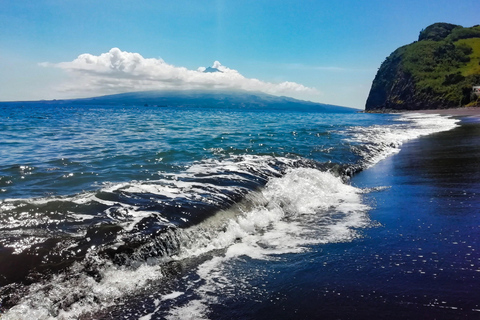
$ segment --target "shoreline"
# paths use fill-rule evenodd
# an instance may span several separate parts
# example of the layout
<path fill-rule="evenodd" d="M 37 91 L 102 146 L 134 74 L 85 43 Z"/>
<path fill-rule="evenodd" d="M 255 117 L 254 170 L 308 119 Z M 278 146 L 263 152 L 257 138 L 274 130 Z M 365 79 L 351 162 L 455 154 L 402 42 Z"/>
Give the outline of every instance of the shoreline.
<path fill-rule="evenodd" d="M 396 110 L 392 109 L 376 110 L 367 110 L 369 111 L 364 110 L 361 112 L 368 113 L 390 113 L 394 114 L 409 113 L 416 113 L 435 114 L 451 116 L 476 116 L 480 117 L 480 107 L 464 107 L 462 108 L 438 109 L 432 109 L 410 110 Z"/>
<path fill-rule="evenodd" d="M 480 107 L 470 107 L 466 108 L 444 109 L 436 109 L 414 110 L 403 110 L 399 112 L 401 113 L 418 113 L 433 114 L 437 114 L 451 116 L 476 116 L 480 117 Z"/>
<path fill-rule="evenodd" d="M 372 230 L 359 242 L 365 246 L 356 250 L 361 258 L 371 257 L 362 267 L 369 271 L 362 275 L 357 273 L 357 279 L 368 278 L 369 283 L 361 283 L 361 287 L 369 285 L 383 298 L 382 305 L 364 291 L 358 299 L 356 317 L 368 318 L 369 313 L 361 310 L 358 306 L 375 308 L 378 318 L 409 319 L 435 318 L 440 319 L 463 319 L 478 318 L 480 310 L 479 295 L 476 289 L 480 283 L 477 275 L 480 269 L 477 263 L 480 257 L 474 246 L 480 239 L 478 231 L 480 218 L 480 205 L 477 199 L 480 189 L 478 182 L 480 178 L 480 135 L 480 121 L 466 121 L 462 120 L 461 125 L 451 130 L 436 133 L 408 141 L 401 146 L 401 152 L 393 155 L 354 176 L 351 183 L 356 187 L 365 188 L 385 187 L 381 191 L 366 194 L 366 202 L 372 204 L 370 215 L 381 227 Z M 426 113 L 467 118 L 480 116 L 480 107 L 475 110 L 459 110 L 455 109 L 411 111 L 407 113 Z"/>

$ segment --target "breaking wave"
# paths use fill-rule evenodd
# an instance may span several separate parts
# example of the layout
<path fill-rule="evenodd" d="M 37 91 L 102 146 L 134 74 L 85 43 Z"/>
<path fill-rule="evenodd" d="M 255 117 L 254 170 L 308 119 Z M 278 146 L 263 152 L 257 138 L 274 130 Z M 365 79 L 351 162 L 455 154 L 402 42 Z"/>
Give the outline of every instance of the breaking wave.
<path fill-rule="evenodd" d="M 363 203 L 362 193 L 369 192 L 349 185 L 348 175 L 369 167 L 398 151 L 404 142 L 421 136 L 457 127 L 457 120 L 433 115 L 408 114 L 398 117 L 394 123 L 381 126 L 352 126 L 341 132 L 352 153 L 358 156 L 358 160 L 351 163 L 316 162 L 299 156 L 281 157 L 266 155 L 233 155 L 218 159 L 207 159 L 193 163 L 180 172 L 163 174 L 161 179 L 120 183 L 105 183 L 100 189 L 70 196 L 27 199 L 7 199 L 0 202 L 0 215 L 3 255 L 13 261 L 3 273 L 1 294 L 4 319 L 73 319 L 85 317 L 118 304 L 128 297 L 137 295 L 169 277 L 172 262 L 199 258 L 192 267 L 203 281 L 189 284 L 185 290 L 194 292 L 197 298 L 173 305 L 164 316 L 168 318 L 186 318 L 194 312 L 197 318 L 208 317 L 208 305 L 215 302 L 214 292 L 222 292 L 222 288 L 236 285 L 224 273 L 225 265 L 240 257 L 263 260 L 276 259 L 279 255 L 301 252 L 316 244 L 351 241 L 360 236 L 362 228 L 376 224 L 368 218 L 369 207 Z M 187 293 L 174 290 L 161 298 L 173 301 Z M 22 268 L 11 268 L 21 264 Z"/>

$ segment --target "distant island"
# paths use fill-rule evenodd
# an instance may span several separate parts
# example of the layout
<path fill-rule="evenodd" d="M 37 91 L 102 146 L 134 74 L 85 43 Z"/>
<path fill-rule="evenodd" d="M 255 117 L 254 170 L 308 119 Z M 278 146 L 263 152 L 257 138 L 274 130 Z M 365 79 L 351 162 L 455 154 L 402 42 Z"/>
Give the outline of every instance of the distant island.
<path fill-rule="evenodd" d="M 322 112 L 330 112 L 335 113 L 352 112 L 359 111 L 356 109 L 307 101 L 281 96 L 276 96 L 260 92 L 255 92 L 240 90 L 233 91 L 231 90 L 211 89 L 213 90 L 165 90 L 151 91 L 131 92 L 87 98 L 59 100 L 26 101 L 8 102 L 0 102 L 0 106 L 11 105 L 62 105 L 77 106 L 100 105 L 152 107 L 207 107 L 238 108 L 256 109 L 261 108 L 288 109 L 293 106 L 298 110 L 316 110 Z"/>
<path fill-rule="evenodd" d="M 422 30 L 417 41 L 397 49 L 382 63 L 373 82 L 364 110 L 374 112 L 382 111 L 436 109 L 441 109 L 465 107 L 480 107 L 480 25 L 467 28 L 457 25 L 446 23 L 435 23 Z"/>

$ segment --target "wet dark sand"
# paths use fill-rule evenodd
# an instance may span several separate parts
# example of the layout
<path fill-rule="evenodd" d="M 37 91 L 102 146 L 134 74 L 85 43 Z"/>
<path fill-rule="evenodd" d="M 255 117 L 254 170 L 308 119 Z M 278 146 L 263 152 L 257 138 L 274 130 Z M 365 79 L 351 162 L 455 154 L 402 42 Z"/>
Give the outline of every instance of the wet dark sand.
<path fill-rule="evenodd" d="M 363 301 L 358 318 L 368 318 L 368 311 L 364 311 L 366 304 L 376 308 L 370 312 L 379 319 L 390 318 L 401 319 L 480 319 L 480 232 L 480 126 L 479 110 L 440 110 L 444 114 L 462 117 L 461 126 L 452 130 L 420 138 L 402 145 L 401 152 L 362 172 L 353 178 L 353 184 L 362 187 L 388 186 L 385 190 L 369 194 L 368 198 L 374 206 L 370 216 L 382 225 L 368 233 L 366 251 L 377 251 L 377 261 L 384 270 L 371 270 L 369 285 L 378 285 L 377 292 L 382 292 L 386 298 L 383 304 L 372 301 Z M 340 318 L 353 318 L 348 315 Z"/>

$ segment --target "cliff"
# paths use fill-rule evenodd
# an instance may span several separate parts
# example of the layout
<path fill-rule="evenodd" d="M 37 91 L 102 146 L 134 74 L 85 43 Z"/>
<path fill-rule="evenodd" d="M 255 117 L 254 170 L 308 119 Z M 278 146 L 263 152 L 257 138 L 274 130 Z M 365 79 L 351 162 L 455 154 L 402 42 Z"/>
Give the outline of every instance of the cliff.
<path fill-rule="evenodd" d="M 382 63 L 372 84 L 371 90 L 366 103 L 366 111 L 391 110 L 409 110 L 455 108 L 466 106 L 480 106 L 480 98 L 472 92 L 472 86 L 480 86 L 480 25 L 469 28 L 445 23 L 435 23 L 420 32 L 418 41 L 397 49 Z"/>

